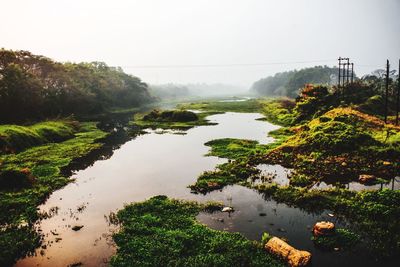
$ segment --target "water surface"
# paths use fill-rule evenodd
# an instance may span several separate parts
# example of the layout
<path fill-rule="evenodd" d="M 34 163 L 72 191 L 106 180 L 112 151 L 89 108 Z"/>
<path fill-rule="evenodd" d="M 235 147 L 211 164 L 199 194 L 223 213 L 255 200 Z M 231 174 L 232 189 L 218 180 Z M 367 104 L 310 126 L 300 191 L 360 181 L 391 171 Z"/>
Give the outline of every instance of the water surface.
<path fill-rule="evenodd" d="M 110 234 L 116 229 L 108 222 L 107 215 L 122 208 L 127 203 L 142 201 L 156 195 L 166 195 L 170 197 L 202 201 L 211 200 L 221 201 L 236 208 L 234 213 L 200 213 L 197 219 L 215 229 L 240 232 L 249 239 L 260 240 L 262 233 L 267 231 L 274 235 L 284 237 L 296 248 L 308 250 L 313 253 L 313 266 L 353 266 L 359 258 L 342 252 L 332 253 L 325 253 L 316 249 L 312 243 L 310 229 L 316 221 L 329 219 L 336 222 L 339 226 L 345 223 L 335 217 L 329 217 L 329 210 L 313 214 L 270 200 L 266 200 L 256 191 L 240 186 L 229 186 L 220 191 L 216 191 L 206 195 L 191 194 L 188 185 L 194 183 L 199 174 L 206 170 L 210 170 L 226 160 L 213 157 L 203 157 L 210 150 L 203 143 L 218 138 L 242 138 L 256 140 L 263 144 L 274 140 L 266 135 L 279 127 L 267 122 L 256 120 L 262 115 L 253 113 L 225 113 L 208 117 L 219 124 L 214 126 L 202 126 L 188 130 L 186 135 L 177 135 L 172 132 L 162 134 L 152 131 L 127 142 L 105 157 L 83 170 L 77 172 L 72 176 L 76 181 L 53 193 L 47 201 L 39 208 L 43 211 L 47 211 L 53 207 L 58 207 L 58 213 L 51 218 L 42 221 L 39 227 L 44 234 L 46 247 L 37 250 L 36 256 L 26 258 L 19 261 L 15 266 L 65 266 L 75 263 L 81 263 L 85 266 L 106 266 L 110 257 L 115 251 Z M 278 177 L 283 183 L 286 171 L 281 167 L 276 165 L 268 170 L 278 172 Z M 365 266 L 372 266 L 365 256 L 361 259 Z M 78 231 L 71 230 L 72 226 L 84 226 Z"/>

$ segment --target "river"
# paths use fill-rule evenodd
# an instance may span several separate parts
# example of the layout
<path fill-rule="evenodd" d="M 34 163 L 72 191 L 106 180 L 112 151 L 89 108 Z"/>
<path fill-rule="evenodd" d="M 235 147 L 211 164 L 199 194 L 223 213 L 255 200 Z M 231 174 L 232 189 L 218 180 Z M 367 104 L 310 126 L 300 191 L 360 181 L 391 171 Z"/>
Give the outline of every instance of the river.
<path fill-rule="evenodd" d="M 212 170 L 216 165 L 226 160 L 215 157 L 205 157 L 209 149 L 203 144 L 212 139 L 229 137 L 251 139 L 265 144 L 274 140 L 266 135 L 279 127 L 268 122 L 256 120 L 262 114 L 250 113 L 227 113 L 210 116 L 210 120 L 219 124 L 212 126 L 193 127 L 184 134 L 171 131 L 162 134 L 158 131 L 151 131 L 124 143 L 103 159 L 98 160 L 84 169 L 73 173 L 72 177 L 76 180 L 62 189 L 54 192 L 44 204 L 39 207 L 41 211 L 58 210 L 54 216 L 39 223 L 38 228 L 44 235 L 44 247 L 37 250 L 36 255 L 25 258 L 17 262 L 15 266 L 65 266 L 80 263 L 84 266 L 106 266 L 110 257 L 116 252 L 110 235 L 117 229 L 108 222 L 108 214 L 122 208 L 127 203 L 142 201 L 156 195 L 166 195 L 170 197 L 202 201 L 211 200 L 222 201 L 227 205 L 232 205 L 236 211 L 232 213 L 198 214 L 198 220 L 215 229 L 240 232 L 249 239 L 260 240 L 264 230 L 274 235 L 284 237 L 296 248 L 310 251 L 313 255 L 313 266 L 354 266 L 361 262 L 365 266 L 374 266 L 373 262 L 360 255 L 354 256 L 345 252 L 324 252 L 315 248 L 312 242 L 310 229 L 315 222 L 321 220 L 333 220 L 340 226 L 343 222 L 328 215 L 330 211 L 313 214 L 270 200 L 266 200 L 256 191 L 240 186 L 229 186 L 220 191 L 216 191 L 206 195 L 192 194 L 187 186 L 194 183 L 199 174 L 206 170 Z M 73 231 L 72 226 L 84 226 L 78 231 Z M 275 165 L 271 170 L 277 170 Z"/>

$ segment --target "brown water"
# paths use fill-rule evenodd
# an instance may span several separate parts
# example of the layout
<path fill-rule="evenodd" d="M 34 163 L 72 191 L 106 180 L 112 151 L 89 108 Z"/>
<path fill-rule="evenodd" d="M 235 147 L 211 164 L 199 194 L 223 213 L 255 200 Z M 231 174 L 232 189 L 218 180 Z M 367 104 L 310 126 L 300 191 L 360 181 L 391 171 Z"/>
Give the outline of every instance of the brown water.
<path fill-rule="evenodd" d="M 250 239 L 259 240 L 263 231 L 267 231 L 274 235 L 286 237 L 292 245 L 300 249 L 306 249 L 312 252 L 314 266 L 355 266 L 359 257 L 340 252 L 334 253 L 326 253 L 315 249 L 310 239 L 310 227 L 318 220 L 328 219 L 336 221 L 338 225 L 344 224 L 338 219 L 327 215 L 329 211 L 313 214 L 270 200 L 266 200 L 256 191 L 240 186 L 230 186 L 220 191 L 213 192 L 204 196 L 191 194 L 187 186 L 194 183 L 199 174 L 206 170 L 210 170 L 225 160 L 214 157 L 203 157 L 210 149 L 203 144 L 212 139 L 229 137 L 251 139 L 266 143 L 271 142 L 272 138 L 267 137 L 268 132 L 279 127 L 263 121 L 257 121 L 261 114 L 226 113 L 209 117 L 219 125 L 198 127 L 188 130 L 186 135 L 170 133 L 159 134 L 155 131 L 139 136 L 117 148 L 113 153 L 109 152 L 105 159 L 96 161 L 93 165 L 72 175 L 76 181 L 53 193 L 44 205 L 39 208 L 43 211 L 47 211 L 54 207 L 58 207 L 58 213 L 51 218 L 42 221 L 39 226 L 45 237 L 46 249 L 38 249 L 36 255 L 18 261 L 16 266 L 65 266 L 75 263 L 81 263 L 85 266 L 105 266 L 115 251 L 110 234 L 116 229 L 106 220 L 109 214 L 123 208 L 125 203 L 141 201 L 160 194 L 176 198 L 189 199 L 201 201 L 210 200 L 224 201 L 226 205 L 235 206 L 235 213 L 217 213 L 211 214 L 201 213 L 197 219 L 215 229 L 240 232 Z M 360 257 L 365 266 L 374 266 L 373 262 L 367 261 L 368 257 Z M 83 225 L 82 229 L 74 231 L 70 228 L 76 225 Z M 278 165 L 273 170 L 284 172 Z"/>

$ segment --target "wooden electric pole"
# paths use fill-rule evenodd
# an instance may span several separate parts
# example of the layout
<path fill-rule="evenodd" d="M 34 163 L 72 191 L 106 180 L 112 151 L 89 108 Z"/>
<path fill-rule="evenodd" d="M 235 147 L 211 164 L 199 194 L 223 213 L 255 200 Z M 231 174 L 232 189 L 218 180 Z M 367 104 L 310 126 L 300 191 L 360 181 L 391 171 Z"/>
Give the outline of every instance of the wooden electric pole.
<path fill-rule="evenodd" d="M 351 83 L 353 83 L 354 79 L 354 63 L 351 63 Z"/>
<path fill-rule="evenodd" d="M 398 76 L 397 93 L 396 110 L 396 125 L 399 125 L 399 117 L 400 101 L 400 58 L 399 60 L 399 69 Z"/>
<path fill-rule="evenodd" d="M 387 60 L 386 70 L 386 74 L 385 93 L 385 108 L 384 119 L 385 123 L 387 123 L 388 111 L 388 104 L 389 86 L 389 60 Z"/>

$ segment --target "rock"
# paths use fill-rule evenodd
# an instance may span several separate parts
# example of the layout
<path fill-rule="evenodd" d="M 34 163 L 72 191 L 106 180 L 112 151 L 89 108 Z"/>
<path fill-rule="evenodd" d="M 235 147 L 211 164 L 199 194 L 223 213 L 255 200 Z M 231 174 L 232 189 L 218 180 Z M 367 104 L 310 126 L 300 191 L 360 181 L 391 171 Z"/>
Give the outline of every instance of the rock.
<path fill-rule="evenodd" d="M 332 222 L 322 221 L 316 223 L 313 228 L 313 232 L 314 236 L 330 236 L 334 234 L 335 234 L 335 226 Z"/>
<path fill-rule="evenodd" d="M 358 179 L 360 183 L 366 184 L 373 183 L 375 180 L 376 182 L 376 176 L 367 174 L 361 174 Z"/>
<path fill-rule="evenodd" d="M 76 225 L 71 228 L 73 231 L 78 231 L 85 226 L 82 225 Z"/>
<path fill-rule="evenodd" d="M 222 212 L 232 212 L 235 210 L 231 207 L 223 207 L 222 210 Z"/>
<path fill-rule="evenodd" d="M 298 250 L 294 248 L 282 240 L 276 237 L 273 237 L 266 243 L 265 248 L 268 252 L 273 254 L 281 258 L 287 262 L 289 266 L 294 267 L 306 266 L 310 263 L 311 259 L 311 252 Z"/>

